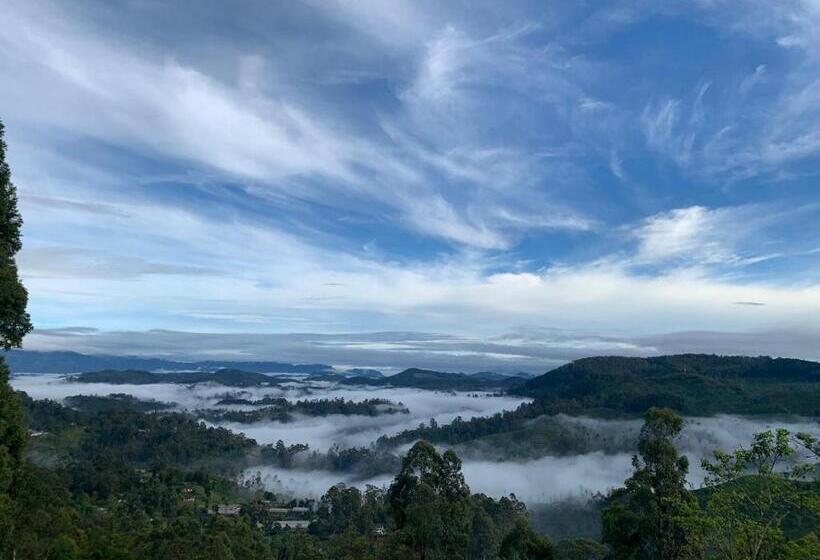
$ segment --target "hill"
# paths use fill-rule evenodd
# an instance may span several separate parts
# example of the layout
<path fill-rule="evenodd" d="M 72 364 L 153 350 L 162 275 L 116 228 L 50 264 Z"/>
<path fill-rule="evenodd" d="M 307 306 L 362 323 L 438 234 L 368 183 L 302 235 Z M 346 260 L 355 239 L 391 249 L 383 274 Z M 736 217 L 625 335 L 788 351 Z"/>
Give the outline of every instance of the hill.
<path fill-rule="evenodd" d="M 597 410 L 607 410 L 638 415 L 652 406 L 665 406 L 685 414 L 708 415 L 719 413 L 762 414 L 775 413 L 798 414 L 814 416 L 820 414 L 820 363 L 782 358 L 686 354 L 645 358 L 611 357 L 594 357 L 574 361 L 510 389 L 511 393 L 536 399 L 545 407 L 551 406 L 566 412 L 593 412 Z"/>
<path fill-rule="evenodd" d="M 376 369 L 364 368 L 351 368 L 340 373 L 347 377 L 359 377 L 380 378 L 384 377 L 384 373 Z"/>
<path fill-rule="evenodd" d="M 380 378 L 354 377 L 342 381 L 343 384 L 358 385 L 406 387 L 429 390 L 450 391 L 478 391 L 510 388 L 522 382 L 522 378 L 514 377 L 488 377 L 484 375 L 467 375 L 460 373 L 442 372 L 416 368 L 409 368 L 393 376 Z"/>
<path fill-rule="evenodd" d="M 424 425 L 379 439 L 379 445 L 388 448 L 422 439 L 438 444 L 469 444 L 473 447 L 494 448 L 502 456 L 528 457 L 538 456 L 545 450 L 553 454 L 561 454 L 569 451 L 579 453 L 602 449 L 601 444 L 576 431 L 568 430 L 553 419 L 559 413 L 598 417 L 637 417 L 653 406 L 668 407 L 688 416 L 710 416 L 718 414 L 763 415 L 781 414 L 814 417 L 820 416 L 820 363 L 789 359 L 688 354 L 647 358 L 599 357 L 580 359 L 513 387 L 507 392 L 534 399 L 513 410 L 467 420 L 458 418 L 446 425 Z"/>
<path fill-rule="evenodd" d="M 71 373 L 111 369 L 116 370 L 173 371 L 234 369 L 254 371 L 264 373 L 291 373 L 316 375 L 334 372 L 333 366 L 322 364 L 297 364 L 269 361 L 227 361 L 213 360 L 190 362 L 133 356 L 91 355 L 65 351 L 42 351 L 13 350 L 1 353 L 13 373 Z"/>
<path fill-rule="evenodd" d="M 181 384 L 214 383 L 226 386 L 237 387 L 268 386 L 277 384 L 277 378 L 254 372 L 232 369 L 223 369 L 213 372 L 184 372 L 158 373 L 139 370 L 107 370 L 82 373 L 69 378 L 72 382 L 146 385 L 150 384 L 167 383 Z"/>

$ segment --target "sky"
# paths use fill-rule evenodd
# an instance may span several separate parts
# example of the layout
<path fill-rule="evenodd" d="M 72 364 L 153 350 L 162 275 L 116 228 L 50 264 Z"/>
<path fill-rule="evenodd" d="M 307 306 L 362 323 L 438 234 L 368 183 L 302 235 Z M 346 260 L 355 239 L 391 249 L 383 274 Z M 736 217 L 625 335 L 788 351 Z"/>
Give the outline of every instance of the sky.
<path fill-rule="evenodd" d="M 17 256 L 36 328 L 24 347 L 193 358 L 215 357 L 283 359 L 390 368 L 420 364 L 460 371 L 494 369 L 541 371 L 591 353 L 641 355 L 688 351 L 776 355 L 820 359 L 820 1 L 575 2 L 433 2 L 373 1 L 210 2 L 6 0 L 0 19 L 0 116 L 6 125 L 9 158 L 24 220 L 24 250 Z"/>

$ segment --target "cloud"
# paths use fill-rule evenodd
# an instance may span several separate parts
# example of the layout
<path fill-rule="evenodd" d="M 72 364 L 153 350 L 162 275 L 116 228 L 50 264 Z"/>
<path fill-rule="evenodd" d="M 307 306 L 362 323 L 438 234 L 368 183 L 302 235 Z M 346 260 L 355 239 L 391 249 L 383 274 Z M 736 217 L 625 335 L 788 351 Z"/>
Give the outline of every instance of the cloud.
<path fill-rule="evenodd" d="M 636 259 L 640 262 L 659 262 L 682 259 L 704 264 L 728 263 L 738 258 L 733 253 L 734 245 L 732 237 L 738 237 L 749 225 L 744 218 L 755 213 L 749 209 L 709 209 L 698 206 L 674 210 L 647 218 L 635 233 L 640 242 Z"/>
<path fill-rule="evenodd" d="M 7 56 L 3 59 L 6 70 L 26 61 L 27 66 L 13 92 L 6 95 L 18 118 L 27 117 L 29 127 L 39 123 L 89 137 L 113 146 L 126 147 L 151 158 L 173 159 L 181 166 L 191 166 L 249 184 L 247 190 L 267 199 L 295 197 L 317 202 L 330 198 L 351 208 L 351 199 L 374 205 L 373 211 L 393 211 L 403 218 L 399 221 L 415 231 L 463 245 L 485 248 L 509 248 L 508 232 L 526 228 L 530 223 L 477 213 L 470 199 L 483 197 L 488 182 L 514 182 L 526 172 L 528 155 L 484 145 L 471 147 L 473 154 L 494 152 L 496 161 L 487 173 L 478 172 L 485 162 L 470 162 L 472 172 L 460 175 L 471 197 L 456 204 L 443 180 L 460 166 L 451 146 L 437 145 L 435 155 L 414 153 L 372 131 L 365 137 L 343 114 L 289 92 L 285 84 L 269 78 L 264 57 L 254 55 L 240 56 L 237 81 L 215 78 L 204 69 L 149 48 L 138 52 L 132 46 L 96 32 L 93 24 L 70 17 L 58 25 L 49 25 L 35 6 L 19 7 L 10 13 L 15 31 L 5 38 Z M 57 83 L 64 111 L 41 111 L 34 108 L 46 106 Z M 575 228 L 579 220 L 550 220 L 550 228 Z M 485 44 L 514 42 L 514 34 L 478 42 Z M 522 206 L 520 199 L 496 200 L 495 205 Z M 424 129 L 404 122 L 410 133 Z M 23 91 L 37 92 L 35 98 L 18 94 Z M 265 88 L 250 85 L 264 81 Z M 478 66 L 492 64 L 482 59 Z"/>
<path fill-rule="evenodd" d="M 18 261 L 19 266 L 25 269 L 27 278 L 59 279 L 68 276 L 75 278 L 93 278 L 98 279 L 107 278 L 130 279 L 151 275 L 216 276 L 224 273 L 214 269 L 170 263 L 153 262 L 140 258 L 111 255 L 103 252 L 59 247 L 46 248 L 27 250 Z"/>
<path fill-rule="evenodd" d="M 493 4 L 399 3 L 386 7 L 345 2 L 252 6 L 235 12 L 234 26 L 209 26 L 213 14 L 202 6 L 203 19 L 178 25 L 188 6 L 180 3 L 159 17 L 153 5 L 125 5 L 129 29 L 95 8 L 69 12 L 58 2 L 11 2 L 6 11 L 9 32 L 1 38 L 0 75 L 13 77 L 0 92 L 9 134 L 10 155 L 26 221 L 21 271 L 29 288 L 34 322 L 44 329 L 80 324 L 103 331 L 83 345 L 124 348 L 106 333 L 166 331 L 233 334 L 418 332 L 451 333 L 458 342 L 399 341 L 390 349 L 347 345 L 350 360 L 440 364 L 450 369 L 488 359 L 497 365 L 555 363 L 617 342 L 631 353 L 636 338 L 671 332 L 776 332 L 811 327 L 817 299 L 812 153 L 817 91 L 811 43 L 811 6 L 749 4 L 751 16 L 718 3 L 663 8 L 618 4 L 588 13 L 562 6 L 514 5 L 500 12 Z M 518 352 L 493 339 L 523 326 L 545 326 L 584 334 L 576 340 L 551 340 Z M 705 40 L 712 66 L 699 65 L 705 46 L 683 58 L 652 29 L 662 24 Z M 262 352 L 261 345 L 227 337 L 213 340 L 218 352 Z M 674 55 L 683 70 L 670 76 L 667 63 Z M 639 80 L 632 49 L 643 54 Z"/>
<path fill-rule="evenodd" d="M 417 332 L 314 333 L 262 334 L 250 332 L 218 333 L 202 333 L 171 331 L 102 331 L 74 327 L 66 329 L 37 329 L 27 339 L 26 348 L 33 350 L 70 350 L 90 354 L 103 354 L 153 356 L 184 360 L 218 359 L 269 360 L 299 363 L 324 363 L 341 367 L 373 367 L 392 374 L 410 366 L 447 371 L 470 372 L 491 370 L 513 372 L 521 370 L 539 374 L 572 360 L 595 355 L 616 355 L 639 356 L 700 352 L 730 355 L 767 355 L 820 360 L 820 331 L 814 327 L 784 327 L 745 331 L 673 331 L 636 336 L 615 330 L 608 332 L 530 327 L 478 336 Z M 759 306 L 741 306 L 737 312 L 752 318 L 766 310 Z"/>
<path fill-rule="evenodd" d="M 604 453 L 600 451 L 560 457 L 547 456 L 527 461 L 493 461 L 463 460 L 462 471 L 472 492 L 480 492 L 498 498 L 513 493 L 529 505 L 552 502 L 568 498 L 586 497 L 622 486 L 633 470 L 631 459 L 636 450 L 637 437 L 642 421 L 628 421 L 569 418 L 565 421 L 584 424 L 590 431 L 604 435 L 603 439 L 618 441 L 623 450 L 619 452 Z M 730 451 L 749 444 L 753 434 L 766 430 L 784 427 L 794 433 L 802 431 L 816 431 L 816 425 L 812 422 L 772 419 L 747 419 L 730 416 L 719 416 L 712 418 L 687 418 L 685 427 L 676 444 L 680 452 L 688 456 L 690 463 L 690 471 L 687 482 L 694 487 L 701 487 L 705 474 L 700 467 L 700 460 L 718 449 Z M 318 471 L 288 470 L 263 467 L 247 470 L 244 477 L 251 478 L 258 472 L 269 489 L 290 492 L 297 496 L 320 497 L 331 484 L 341 482 L 363 488 L 368 484 L 385 487 L 391 480 L 390 475 L 361 480 L 344 474 Z"/>
<path fill-rule="evenodd" d="M 238 390 L 219 385 L 201 384 L 190 386 L 170 384 L 139 385 L 68 382 L 59 375 L 15 375 L 12 386 L 36 399 L 50 399 L 60 401 L 71 395 L 105 395 L 123 393 L 142 399 L 151 399 L 176 403 L 179 410 L 192 412 L 201 409 L 228 408 L 216 404 L 228 393 L 236 393 L 242 398 L 256 400 L 266 397 L 285 398 L 291 401 L 342 398 L 357 402 L 375 398 L 386 399 L 406 407 L 409 412 L 405 414 L 360 415 L 298 416 L 286 423 L 269 421 L 250 423 L 223 422 L 219 425 L 244 434 L 262 444 L 275 443 L 281 439 L 287 444 L 307 443 L 312 450 L 324 452 L 334 446 L 343 448 L 371 446 L 381 435 L 392 435 L 415 427 L 434 418 L 440 425 L 450 423 L 457 417 L 468 419 L 479 416 L 489 416 L 505 410 L 512 410 L 528 400 L 509 396 L 500 397 L 488 395 L 476 396 L 464 393 L 438 392 L 396 388 L 361 388 L 341 386 L 323 382 L 294 383 L 282 388 L 246 388 Z"/>

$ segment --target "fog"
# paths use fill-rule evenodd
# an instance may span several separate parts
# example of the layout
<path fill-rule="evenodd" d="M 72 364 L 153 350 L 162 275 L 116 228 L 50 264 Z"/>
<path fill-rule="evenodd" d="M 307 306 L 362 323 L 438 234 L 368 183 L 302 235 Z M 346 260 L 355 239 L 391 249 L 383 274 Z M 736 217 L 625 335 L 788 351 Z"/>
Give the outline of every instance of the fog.
<path fill-rule="evenodd" d="M 408 414 L 383 414 L 376 416 L 349 416 L 335 415 L 320 417 L 295 416 L 293 421 L 285 423 L 269 421 L 249 424 L 228 422 L 217 424 L 242 433 L 262 444 L 283 440 L 286 444 L 307 443 L 313 450 L 325 451 L 335 444 L 341 447 L 367 446 L 382 435 L 398 433 L 434 418 L 440 424 L 450 423 L 456 417 L 468 418 L 492 415 L 503 410 L 512 410 L 530 399 L 505 396 L 501 397 L 482 393 L 459 393 L 437 392 L 406 388 L 369 387 L 365 388 L 342 386 L 324 382 L 295 382 L 284 387 L 232 388 L 214 384 L 178 385 L 174 384 L 124 385 L 68 382 L 62 375 L 16 375 L 10 379 L 14 388 L 25 392 L 35 399 L 50 399 L 60 401 L 71 395 L 106 395 L 114 393 L 125 393 L 138 398 L 177 403 L 178 409 L 191 411 L 208 408 L 247 409 L 253 407 L 241 406 L 217 406 L 217 402 L 228 394 L 252 400 L 260 399 L 266 396 L 283 397 L 289 400 L 341 398 L 354 401 L 376 398 L 387 399 L 395 403 L 401 403 L 409 410 Z"/>
<path fill-rule="evenodd" d="M 61 400 L 70 395 L 102 395 L 124 393 L 140 398 L 176 403 L 180 410 L 211 408 L 227 394 L 253 399 L 269 396 L 282 396 L 290 400 L 340 397 L 356 401 L 372 398 L 384 398 L 408 407 L 409 414 L 385 414 L 377 416 L 355 416 L 295 417 L 293 422 L 224 423 L 220 425 L 254 438 L 260 443 L 273 443 L 280 439 L 287 443 L 308 443 L 312 450 L 324 451 L 335 444 L 341 447 L 367 446 L 383 434 L 393 434 L 434 418 L 442 425 L 459 416 L 466 418 L 489 415 L 517 407 L 524 399 L 406 389 L 382 388 L 360 388 L 305 381 L 278 387 L 239 389 L 210 384 L 184 385 L 165 384 L 147 385 L 123 385 L 71 383 L 56 375 L 12 376 L 12 385 L 35 398 Z M 631 456 L 635 451 L 642 420 L 608 420 L 558 415 L 559 422 L 582 426 L 606 438 L 606 449 L 572 456 L 548 456 L 522 461 L 491 461 L 477 453 L 468 454 L 463 466 L 465 477 L 472 490 L 496 497 L 513 493 L 528 503 L 541 503 L 608 490 L 621 485 L 632 469 Z M 690 484 L 698 487 L 704 480 L 699 461 L 717 449 L 731 450 L 749 443 L 754 433 L 781 427 L 797 432 L 820 433 L 817 421 L 788 418 L 752 418 L 723 415 L 709 418 L 686 418 L 685 428 L 677 442 L 679 450 L 690 458 Z M 253 478 L 258 472 L 266 488 L 295 496 L 319 497 L 333 484 L 341 482 L 363 488 L 369 483 L 380 487 L 390 483 L 391 473 L 369 479 L 357 479 L 346 473 L 263 467 L 247 470 L 243 476 Z M 396 450 L 403 453 L 408 446 L 401 446 Z"/>
<path fill-rule="evenodd" d="M 466 460 L 463 464 L 463 474 L 472 491 L 498 497 L 513 493 L 528 504 L 545 503 L 572 497 L 582 497 L 619 487 L 632 471 L 631 462 L 642 420 L 607 420 L 587 418 L 576 418 L 560 415 L 560 421 L 581 424 L 599 433 L 609 436 L 619 445 L 623 445 L 623 451 L 615 453 L 596 452 L 562 457 L 548 456 L 526 461 L 494 461 Z M 820 424 L 810 420 L 746 418 L 734 416 L 723 415 L 709 418 L 695 417 L 687 418 L 684 430 L 676 443 L 679 451 L 687 456 L 690 462 L 689 484 L 694 488 L 703 485 L 704 473 L 700 466 L 701 459 L 710 456 L 717 449 L 732 450 L 749 443 L 754 434 L 770 429 L 785 428 L 793 432 L 808 432 L 820 434 Z M 298 497 L 319 497 L 334 483 L 340 482 L 362 488 L 369 484 L 382 486 L 389 482 L 390 477 L 359 479 L 342 473 L 290 470 L 263 467 L 250 469 L 244 475 L 251 478 L 258 472 L 266 488 Z"/>

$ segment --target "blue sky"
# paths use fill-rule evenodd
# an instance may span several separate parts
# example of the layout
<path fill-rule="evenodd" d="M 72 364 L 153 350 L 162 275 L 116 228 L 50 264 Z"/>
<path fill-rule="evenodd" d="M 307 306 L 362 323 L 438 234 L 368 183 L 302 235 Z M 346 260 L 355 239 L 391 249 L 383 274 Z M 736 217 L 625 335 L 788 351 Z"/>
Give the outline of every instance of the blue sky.
<path fill-rule="evenodd" d="M 4 8 L 0 53 L 0 117 L 6 122 L 9 155 L 25 221 L 25 248 L 19 258 L 37 328 L 27 347 L 158 354 L 280 357 L 386 367 L 413 362 L 456 368 L 541 368 L 592 353 L 647 354 L 687 350 L 820 357 L 820 4 L 813 0 L 789 2 L 400 2 L 375 1 L 213 2 L 51 2 L 10 0 Z"/>

